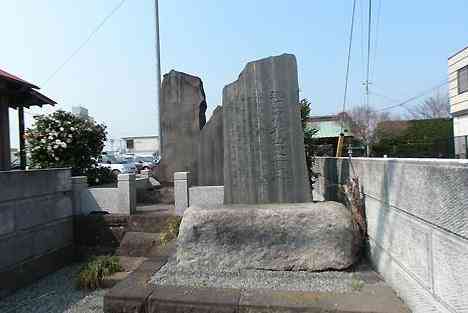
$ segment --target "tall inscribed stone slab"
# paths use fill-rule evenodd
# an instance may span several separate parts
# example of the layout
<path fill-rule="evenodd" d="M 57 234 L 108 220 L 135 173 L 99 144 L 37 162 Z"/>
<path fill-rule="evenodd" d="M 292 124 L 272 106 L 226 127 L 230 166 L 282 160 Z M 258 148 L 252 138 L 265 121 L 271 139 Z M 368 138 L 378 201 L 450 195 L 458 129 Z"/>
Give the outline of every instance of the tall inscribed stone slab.
<path fill-rule="evenodd" d="M 163 182 L 173 182 L 173 176 L 175 172 L 191 172 L 196 181 L 197 173 L 197 155 L 198 153 L 197 144 L 200 133 L 206 122 L 205 113 L 207 107 L 202 80 L 198 77 L 173 70 L 164 75 L 161 92 L 160 114 L 161 128 L 161 161 L 158 175 L 158 179 Z"/>
<path fill-rule="evenodd" d="M 225 203 L 269 203 L 306 202 L 311 200 L 311 195 L 306 168 L 302 126 L 300 116 L 297 65 L 295 55 L 285 54 L 248 63 L 237 80 L 223 89 L 223 115 Z"/>

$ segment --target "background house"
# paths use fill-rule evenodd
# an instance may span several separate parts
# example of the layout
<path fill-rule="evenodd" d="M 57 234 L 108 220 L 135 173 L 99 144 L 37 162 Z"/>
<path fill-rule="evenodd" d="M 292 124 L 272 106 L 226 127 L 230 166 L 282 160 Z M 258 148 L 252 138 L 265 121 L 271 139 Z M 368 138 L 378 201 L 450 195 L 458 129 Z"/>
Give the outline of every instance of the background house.
<path fill-rule="evenodd" d="M 354 147 L 355 145 L 351 131 L 348 118 L 342 119 L 342 115 L 326 115 L 324 116 L 310 116 L 307 120 L 307 126 L 315 129 L 318 131 L 314 136 L 314 149 L 317 155 L 322 156 L 335 156 L 336 154 L 338 139 L 341 133 L 343 132 L 345 136 L 345 141 L 346 145 L 352 142 Z M 347 148 L 346 146 L 344 153 L 346 154 Z"/>
<path fill-rule="evenodd" d="M 160 147 L 160 143 L 159 136 L 136 136 L 134 137 L 126 137 L 122 138 L 123 144 L 123 150 L 122 148 L 124 154 L 133 154 L 143 156 L 159 156 Z"/>
<path fill-rule="evenodd" d="M 462 158 L 468 158 L 468 46 L 448 59 L 449 89 L 449 96 L 451 108 L 451 113 L 453 117 L 453 132 L 455 147 L 455 157 Z"/>

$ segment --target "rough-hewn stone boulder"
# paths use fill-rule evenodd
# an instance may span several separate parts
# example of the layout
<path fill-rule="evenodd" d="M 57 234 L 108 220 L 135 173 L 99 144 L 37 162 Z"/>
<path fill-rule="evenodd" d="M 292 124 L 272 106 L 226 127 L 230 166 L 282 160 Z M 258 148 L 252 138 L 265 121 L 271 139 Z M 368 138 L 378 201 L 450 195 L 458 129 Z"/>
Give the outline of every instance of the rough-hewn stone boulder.
<path fill-rule="evenodd" d="M 226 86 L 223 91 L 224 170 L 225 203 L 279 203 L 306 202 L 311 200 L 311 194 L 306 167 L 303 136 L 300 117 L 298 80 L 296 58 L 289 53 L 272 57 L 248 63 L 235 82 Z"/>
<path fill-rule="evenodd" d="M 195 184 L 197 177 L 197 170 L 198 138 L 201 130 L 204 126 L 206 122 L 205 113 L 207 107 L 202 80 L 198 77 L 172 70 L 167 74 L 165 74 L 162 84 L 160 110 L 161 132 L 161 162 L 158 168 L 157 178 L 161 183 L 169 182 L 173 182 L 173 178 L 174 172 L 181 171 L 191 171 Z"/>
<path fill-rule="evenodd" d="M 355 262 L 356 244 L 359 240 L 359 231 L 353 224 L 350 212 L 342 204 L 335 202 L 325 202 L 321 203 L 273 204 L 251 205 L 226 205 L 208 208 L 191 207 L 185 212 L 178 238 L 177 261 L 179 267 L 194 270 L 236 271 L 242 269 L 287 270 L 297 271 L 301 270 L 316 271 L 331 269 L 341 270 L 349 267 Z"/>

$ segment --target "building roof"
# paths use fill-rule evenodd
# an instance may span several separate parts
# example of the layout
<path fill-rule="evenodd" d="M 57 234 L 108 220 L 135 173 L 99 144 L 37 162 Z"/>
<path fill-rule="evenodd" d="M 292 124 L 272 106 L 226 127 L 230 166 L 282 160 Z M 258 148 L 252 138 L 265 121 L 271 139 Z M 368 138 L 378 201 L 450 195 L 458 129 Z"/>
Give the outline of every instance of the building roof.
<path fill-rule="evenodd" d="M 456 56 L 465 50 L 468 49 L 468 46 L 465 46 L 465 47 L 452 54 L 452 55 L 447 58 L 450 59 Z"/>
<path fill-rule="evenodd" d="M 145 135 L 143 136 L 134 136 L 122 137 L 121 139 L 125 140 L 130 139 L 140 139 L 149 138 L 147 139 L 155 138 L 159 138 L 159 136 L 157 135 Z"/>
<path fill-rule="evenodd" d="M 3 79 L 23 85 L 25 85 L 31 88 L 39 89 L 40 88 L 14 75 L 0 69 L 0 78 Z"/>
<path fill-rule="evenodd" d="M 47 104 L 51 105 L 55 105 L 57 103 L 55 101 L 42 94 L 38 91 L 39 87 L 3 70 L 0 69 L 0 82 L 4 82 L 3 86 L 0 84 L 0 95 L 8 97 L 7 104 L 12 108 L 37 106 L 41 106 Z"/>
<path fill-rule="evenodd" d="M 307 123 L 310 126 L 318 130 L 318 132 L 313 136 L 316 138 L 324 138 L 339 137 L 340 133 L 342 132 L 340 115 L 326 115 L 322 116 L 312 116 L 308 118 Z M 353 136 L 350 132 L 349 126 L 345 120 L 345 125 L 344 130 L 345 136 Z"/>

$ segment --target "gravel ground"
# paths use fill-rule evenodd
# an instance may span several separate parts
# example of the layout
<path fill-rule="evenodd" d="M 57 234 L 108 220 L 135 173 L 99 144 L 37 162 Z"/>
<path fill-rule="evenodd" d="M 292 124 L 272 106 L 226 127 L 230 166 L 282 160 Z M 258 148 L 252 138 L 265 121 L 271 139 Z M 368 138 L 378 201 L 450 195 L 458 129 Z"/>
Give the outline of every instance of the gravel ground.
<path fill-rule="evenodd" d="M 209 287 L 220 288 L 253 289 L 271 289 L 291 291 L 329 292 L 342 293 L 358 291 L 366 284 L 384 284 L 376 273 L 371 270 L 368 266 L 363 265 L 354 271 L 340 272 L 336 271 L 316 272 L 267 271 L 263 270 L 246 270 L 235 272 L 197 272 L 183 271 L 177 268 L 175 260 L 173 258 L 153 276 L 151 282 L 158 285 L 175 286 Z"/>
<path fill-rule="evenodd" d="M 28 313 L 30 312 L 39 313 L 103 313 L 103 298 L 106 290 L 99 290 L 92 292 L 87 292 L 76 289 L 75 286 L 76 276 L 82 264 L 75 264 L 64 268 L 54 273 L 27 287 L 21 289 L 7 298 L 0 300 L 0 313 Z"/>

